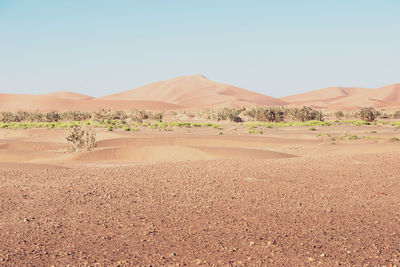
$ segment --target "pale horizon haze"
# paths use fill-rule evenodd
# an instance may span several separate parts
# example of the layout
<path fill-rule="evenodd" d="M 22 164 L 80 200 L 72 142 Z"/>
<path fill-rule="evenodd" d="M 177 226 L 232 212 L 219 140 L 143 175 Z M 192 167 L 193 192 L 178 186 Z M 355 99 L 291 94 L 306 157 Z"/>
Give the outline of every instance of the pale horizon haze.
<path fill-rule="evenodd" d="M 54 1 L 0 0 L 0 93 L 39 94 L 60 91 L 71 91 L 97 97 L 129 90 L 149 83 L 185 75 L 201 74 L 214 81 L 233 85 L 275 97 L 281 97 L 326 87 L 335 86 L 376 88 L 400 82 L 400 1 L 396 0 L 349 0 L 259 1 L 211 0 L 105 1 L 86 0 Z"/>

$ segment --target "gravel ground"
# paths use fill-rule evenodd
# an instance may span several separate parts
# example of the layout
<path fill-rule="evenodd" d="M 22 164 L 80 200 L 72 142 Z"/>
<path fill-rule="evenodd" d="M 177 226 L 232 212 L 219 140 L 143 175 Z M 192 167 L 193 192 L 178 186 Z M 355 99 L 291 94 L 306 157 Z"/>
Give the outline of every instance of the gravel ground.
<path fill-rule="evenodd" d="M 0 171 L 0 265 L 92 265 L 109 266 L 116 265 L 217 265 L 221 264 L 242 265 L 296 266 L 303 265 L 385 266 L 400 265 L 400 153 L 385 153 L 343 156 L 312 157 L 269 160 L 221 160 L 175 163 L 151 164 L 112 168 L 90 167 L 73 169 L 31 168 L 16 169 L 3 166 Z"/>

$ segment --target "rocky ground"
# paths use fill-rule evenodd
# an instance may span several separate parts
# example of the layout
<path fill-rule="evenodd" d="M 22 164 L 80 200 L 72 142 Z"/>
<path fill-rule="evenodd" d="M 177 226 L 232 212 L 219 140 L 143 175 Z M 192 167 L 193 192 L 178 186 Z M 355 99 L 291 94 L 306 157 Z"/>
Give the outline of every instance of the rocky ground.
<path fill-rule="evenodd" d="M 150 264 L 157 265 L 215 265 L 219 264 L 285 266 L 313 265 L 328 266 L 336 265 L 353 266 L 399 266 L 400 259 L 400 152 L 341 156 L 337 155 L 286 159 L 234 160 L 218 160 L 174 163 L 148 164 L 120 167 L 86 167 L 70 169 L 46 167 L 18 168 L 12 165 L 1 165 L 0 173 L 0 265 L 57 265 L 93 265 L 97 263 L 101 266 Z"/>

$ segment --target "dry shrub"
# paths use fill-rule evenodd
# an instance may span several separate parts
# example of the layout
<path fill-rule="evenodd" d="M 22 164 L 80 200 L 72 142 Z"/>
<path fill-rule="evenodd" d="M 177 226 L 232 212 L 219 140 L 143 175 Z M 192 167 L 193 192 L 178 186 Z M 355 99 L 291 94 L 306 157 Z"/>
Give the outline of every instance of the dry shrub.
<path fill-rule="evenodd" d="M 301 108 L 296 108 L 290 109 L 290 116 L 295 120 L 299 120 L 303 122 L 306 121 L 312 120 L 316 120 L 323 121 L 324 119 L 323 114 L 322 112 L 317 110 L 310 107 L 305 106 L 300 109 Z"/>
<path fill-rule="evenodd" d="M 95 148 L 96 144 L 96 133 L 94 129 L 90 128 L 83 128 L 80 126 L 76 125 L 71 128 L 69 135 L 66 138 L 67 141 L 71 143 L 73 152 L 74 151 L 80 151 L 83 149 L 87 151 L 90 151 Z"/>
<path fill-rule="evenodd" d="M 362 108 L 358 114 L 358 115 L 361 119 L 365 121 L 370 122 L 376 121 L 377 117 L 381 116 L 380 115 L 380 112 L 371 107 L 365 107 L 367 108 Z"/>
<path fill-rule="evenodd" d="M 336 111 L 334 114 L 336 118 L 340 120 L 341 119 L 344 117 L 344 113 L 343 112 L 339 110 L 340 111 Z"/>
<path fill-rule="evenodd" d="M 281 107 L 269 107 L 267 108 L 260 107 L 256 108 L 253 108 L 245 111 L 245 115 L 257 121 L 277 122 L 281 122 L 285 120 L 287 114 L 287 110 L 285 108 Z"/>

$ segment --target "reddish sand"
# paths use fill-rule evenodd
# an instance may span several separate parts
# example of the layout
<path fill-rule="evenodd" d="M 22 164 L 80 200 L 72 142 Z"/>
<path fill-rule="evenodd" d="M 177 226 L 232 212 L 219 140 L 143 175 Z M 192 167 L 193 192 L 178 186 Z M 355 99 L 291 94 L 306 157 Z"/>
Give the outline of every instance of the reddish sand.
<path fill-rule="evenodd" d="M 34 110 L 47 111 L 69 111 L 73 110 L 88 111 L 93 111 L 101 108 L 115 110 L 125 110 L 129 111 L 135 109 L 166 110 L 193 109 L 218 108 L 223 107 L 265 105 L 267 106 L 280 105 L 286 105 L 284 101 L 233 86 L 218 83 L 207 79 L 200 75 L 195 75 L 191 76 L 184 76 L 169 80 L 154 83 L 132 90 L 108 96 L 97 98 L 70 92 L 62 92 L 40 95 L 32 95 L 0 94 L 0 111 Z"/>
<path fill-rule="evenodd" d="M 223 135 L 218 135 L 219 129 L 195 128 L 190 134 L 184 129 L 177 129 L 172 132 L 158 132 L 147 128 L 137 132 L 131 132 L 98 130 L 98 147 L 90 152 L 69 153 L 65 137 L 68 131 L 53 129 L 20 130 L 0 129 L 0 266 L 97 266 L 159 265 L 306 266 L 398 266 L 400 261 L 400 143 L 388 139 L 399 134 L 393 126 L 344 126 L 318 127 L 316 132 L 304 127 L 266 129 L 263 135 L 251 135 L 238 124 L 232 125 L 226 124 Z M 382 139 L 341 140 L 333 141 L 327 136 L 317 137 L 318 131 L 335 137 L 348 133 L 373 135 Z"/>
<path fill-rule="evenodd" d="M 227 107 L 272 106 L 294 105 L 299 106 L 306 105 L 321 109 L 338 110 L 352 110 L 370 106 L 378 108 L 395 109 L 400 108 L 400 84 L 394 84 L 376 89 L 333 87 L 311 91 L 305 93 L 284 97 L 279 99 L 233 86 L 219 83 L 209 80 L 202 75 L 180 76 L 170 80 L 152 83 L 132 90 L 98 98 L 94 98 L 89 96 L 70 92 L 61 92 L 39 95 L 0 94 L 0 111 L 36 110 L 45 111 L 71 111 L 75 110 L 86 111 L 92 111 L 100 109 L 123 110 L 130 111 L 136 109 L 165 110 L 190 110 L 211 109 Z"/>
<path fill-rule="evenodd" d="M 195 75 L 191 76 L 184 76 L 165 81 L 157 82 L 135 89 L 129 91 L 100 98 L 105 99 L 121 100 L 125 99 L 146 100 L 146 101 L 153 100 L 175 104 L 188 108 L 211 108 L 229 106 L 247 106 L 256 104 L 269 106 L 280 105 L 286 105 L 284 101 L 280 100 L 264 95 L 233 86 L 218 83 L 210 80 L 201 75 Z"/>
<path fill-rule="evenodd" d="M 350 88 L 338 87 L 333 87 L 316 90 L 281 98 L 283 100 L 291 104 L 298 105 L 306 105 L 321 108 L 335 110 L 341 109 L 350 110 L 358 109 L 362 107 L 389 108 L 394 109 L 400 107 L 400 83 L 391 85 L 375 89 L 358 88 L 354 87 Z"/>

